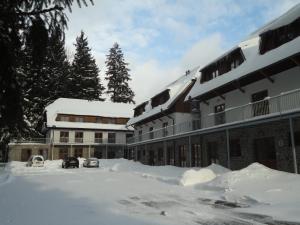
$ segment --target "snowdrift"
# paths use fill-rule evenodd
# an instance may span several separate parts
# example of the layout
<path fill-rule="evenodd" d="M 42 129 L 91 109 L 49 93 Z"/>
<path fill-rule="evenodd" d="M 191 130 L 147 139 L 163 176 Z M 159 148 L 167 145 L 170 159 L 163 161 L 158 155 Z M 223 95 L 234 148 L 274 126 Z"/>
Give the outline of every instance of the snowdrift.
<path fill-rule="evenodd" d="M 209 166 L 208 167 L 199 169 L 200 170 L 191 169 L 184 172 L 181 179 L 180 180 L 180 184 L 184 186 L 186 186 L 204 183 L 211 181 L 217 177 L 218 176 L 225 173 L 229 172 L 230 170 L 221 166 L 216 164 L 213 164 Z"/>

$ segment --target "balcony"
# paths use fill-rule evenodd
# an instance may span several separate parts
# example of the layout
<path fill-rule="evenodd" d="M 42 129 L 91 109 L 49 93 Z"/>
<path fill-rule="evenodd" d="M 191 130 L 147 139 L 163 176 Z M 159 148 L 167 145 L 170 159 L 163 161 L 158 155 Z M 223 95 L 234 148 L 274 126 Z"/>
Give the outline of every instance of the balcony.
<path fill-rule="evenodd" d="M 83 138 L 75 138 L 75 143 L 83 143 Z"/>
<path fill-rule="evenodd" d="M 235 107 L 225 109 L 224 111 L 217 113 L 211 113 L 207 115 L 201 117 L 201 121 L 199 120 L 188 121 L 159 129 L 130 138 L 126 142 L 130 144 L 152 140 L 159 139 L 197 130 L 201 130 L 209 128 L 213 128 L 222 127 L 227 125 L 255 120 L 262 119 L 273 116 L 280 116 L 284 114 L 300 111 L 300 89 L 296 89 L 276 96 L 266 98 L 260 101 L 255 102 Z"/>

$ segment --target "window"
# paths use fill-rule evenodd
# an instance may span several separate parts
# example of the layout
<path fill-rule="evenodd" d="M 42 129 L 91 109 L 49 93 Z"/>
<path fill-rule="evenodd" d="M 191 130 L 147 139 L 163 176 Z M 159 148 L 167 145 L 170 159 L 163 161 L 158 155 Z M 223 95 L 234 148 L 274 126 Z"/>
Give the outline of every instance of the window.
<path fill-rule="evenodd" d="M 114 118 L 108 118 L 108 124 L 116 124 L 116 119 Z"/>
<path fill-rule="evenodd" d="M 82 157 L 83 153 L 83 149 L 81 148 L 75 148 L 74 151 L 74 157 L 79 158 L 77 157 Z"/>
<path fill-rule="evenodd" d="M 69 117 L 67 116 L 60 116 L 60 121 L 69 121 Z"/>
<path fill-rule="evenodd" d="M 215 110 L 215 125 L 225 124 L 223 123 L 225 123 L 225 104 L 222 104 L 215 106 L 214 112 Z"/>
<path fill-rule="evenodd" d="M 108 133 L 108 143 L 116 143 L 116 133 Z"/>
<path fill-rule="evenodd" d="M 149 138 L 152 139 L 154 138 L 153 127 L 150 127 L 149 130 Z"/>
<path fill-rule="evenodd" d="M 83 143 L 83 132 L 75 132 L 75 142 L 78 143 Z"/>
<path fill-rule="evenodd" d="M 142 141 L 142 130 L 139 130 L 138 133 L 139 137 L 138 135 L 139 141 Z"/>
<path fill-rule="evenodd" d="M 103 122 L 101 117 L 96 117 L 96 123 L 102 123 Z"/>
<path fill-rule="evenodd" d="M 69 142 L 69 132 L 63 131 L 61 131 L 60 134 L 60 142 L 67 143 L 65 142 Z"/>
<path fill-rule="evenodd" d="M 168 127 L 167 129 L 168 125 L 168 122 L 164 122 L 163 125 L 163 137 L 169 136 L 168 135 Z"/>
<path fill-rule="evenodd" d="M 126 142 L 129 143 L 130 143 L 133 138 L 133 133 L 126 133 Z"/>
<path fill-rule="evenodd" d="M 149 101 L 145 102 L 138 106 L 134 109 L 134 117 L 136 117 L 140 115 L 144 112 L 145 112 L 145 106 L 149 103 L 147 102 Z"/>
<path fill-rule="evenodd" d="M 63 159 L 67 157 L 68 155 L 68 148 L 60 148 L 59 151 L 59 159 Z"/>
<path fill-rule="evenodd" d="M 103 141 L 103 133 L 95 133 L 95 138 L 94 142 L 97 143 L 102 143 Z"/>
<path fill-rule="evenodd" d="M 266 90 L 265 90 L 252 94 L 252 108 L 253 116 L 259 116 L 269 114 L 269 102 L 268 100 L 264 100 L 268 97 L 268 91 Z"/>
<path fill-rule="evenodd" d="M 203 83 L 222 75 L 236 68 L 243 63 L 245 59 L 241 49 L 240 48 L 236 48 L 223 57 L 205 67 L 201 70 L 202 75 L 201 78 L 200 83 Z"/>
<path fill-rule="evenodd" d="M 84 122 L 84 118 L 82 117 L 75 117 L 75 122 Z"/>
<path fill-rule="evenodd" d="M 170 98 L 169 89 L 166 90 L 159 94 L 155 96 L 151 99 L 151 104 L 152 108 L 157 107 L 155 106 L 161 105 L 167 102 L 169 99 Z"/>
<path fill-rule="evenodd" d="M 240 140 L 238 139 L 231 139 L 230 142 L 230 157 L 241 157 L 241 151 Z"/>
<path fill-rule="evenodd" d="M 260 54 L 264 54 L 269 51 L 278 47 L 284 44 L 293 40 L 299 36 L 300 36 L 300 17 L 288 25 L 282 26 L 273 30 L 268 30 L 267 32 L 260 34 Z"/>

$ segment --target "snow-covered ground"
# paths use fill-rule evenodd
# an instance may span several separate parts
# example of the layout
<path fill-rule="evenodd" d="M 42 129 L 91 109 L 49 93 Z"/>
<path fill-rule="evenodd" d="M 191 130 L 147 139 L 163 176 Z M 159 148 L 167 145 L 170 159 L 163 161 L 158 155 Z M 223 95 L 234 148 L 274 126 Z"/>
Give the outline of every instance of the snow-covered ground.
<path fill-rule="evenodd" d="M 0 225 L 34 225 L 41 224 L 45 225 L 78 224 L 96 225 L 120 224 L 124 225 L 145 224 L 181 224 L 234 224 L 300 224 L 300 176 L 273 170 L 256 163 L 240 171 L 230 171 L 218 165 L 212 165 L 206 168 L 180 168 L 169 166 L 150 167 L 139 163 L 122 159 L 114 159 L 110 160 L 100 160 L 100 168 L 61 169 L 61 160 L 46 162 L 44 168 L 27 168 L 23 162 L 12 162 L 7 165 L 5 171 L 0 174 Z"/>

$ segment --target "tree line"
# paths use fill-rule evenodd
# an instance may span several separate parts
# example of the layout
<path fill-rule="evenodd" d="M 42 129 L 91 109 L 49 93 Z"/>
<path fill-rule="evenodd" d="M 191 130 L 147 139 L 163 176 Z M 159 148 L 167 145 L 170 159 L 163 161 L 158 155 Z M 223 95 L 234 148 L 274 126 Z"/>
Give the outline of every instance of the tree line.
<path fill-rule="evenodd" d="M 128 67 L 120 47 L 116 42 L 110 50 L 105 63 L 107 68 L 105 78 L 108 82 L 106 89 L 103 85 L 99 76 L 100 71 L 91 52 L 86 35 L 82 31 L 76 39 L 74 57 L 71 61 L 66 52 L 64 31 L 67 24 L 65 9 L 71 10 L 74 0 L 49 0 L 31 1 L 21 0 L 17 1 L 3 0 L 0 4 L 0 81 L 1 88 L 0 93 L 0 148 L 5 153 L 7 149 L 7 144 L 12 137 L 22 138 L 42 136 L 41 130 L 43 121 L 43 111 L 46 106 L 61 97 L 104 101 L 104 94 L 108 95 L 112 102 L 134 103 L 134 94 L 127 82 L 131 80 Z M 86 0 L 77 0 L 78 6 L 87 5 Z"/>

